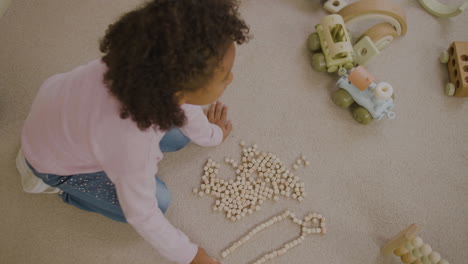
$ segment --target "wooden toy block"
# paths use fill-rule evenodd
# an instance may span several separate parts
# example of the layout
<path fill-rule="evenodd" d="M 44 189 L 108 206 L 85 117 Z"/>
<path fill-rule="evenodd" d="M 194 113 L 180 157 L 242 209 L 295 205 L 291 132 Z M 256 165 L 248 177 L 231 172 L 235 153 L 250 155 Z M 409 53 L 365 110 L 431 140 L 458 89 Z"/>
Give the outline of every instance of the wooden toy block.
<path fill-rule="evenodd" d="M 468 97 L 468 42 L 453 42 L 448 51 L 449 58 L 448 63 L 448 69 L 450 82 L 455 86 L 455 91 L 453 95 L 457 97 Z"/>

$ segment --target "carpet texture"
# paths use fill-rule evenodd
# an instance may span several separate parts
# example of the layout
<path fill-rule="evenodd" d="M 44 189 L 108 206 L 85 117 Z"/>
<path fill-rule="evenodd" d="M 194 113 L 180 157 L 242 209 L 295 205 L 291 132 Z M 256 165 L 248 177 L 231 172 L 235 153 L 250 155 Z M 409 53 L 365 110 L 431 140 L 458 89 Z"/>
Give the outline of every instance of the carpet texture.
<path fill-rule="evenodd" d="M 395 256 L 381 256 L 379 250 L 388 239 L 412 223 L 422 225 L 421 237 L 452 263 L 466 263 L 468 256 L 468 99 L 446 97 L 442 90 L 448 78 L 446 67 L 438 63 L 438 55 L 455 40 L 468 41 L 468 14 L 450 19 L 438 19 L 426 13 L 416 0 L 399 0 L 407 12 L 409 29 L 407 36 L 396 41 L 367 67 L 378 78 L 392 83 L 396 93 L 396 120 L 382 119 L 364 127 L 356 123 L 349 112 L 334 105 L 330 98 L 337 76 L 314 72 L 310 66 L 305 40 L 325 13 L 316 0 L 258 0 L 242 2 L 241 13 L 250 26 L 254 39 L 248 44 L 238 47 L 233 82 L 221 99 L 230 107 L 229 115 L 234 125 L 233 133 L 220 147 L 204 148 L 192 145 L 178 152 L 166 156 L 160 164 L 159 176 L 166 182 L 172 193 L 172 203 L 167 214 L 168 219 L 213 256 L 220 259 L 220 252 L 255 225 L 288 208 L 301 217 L 311 211 L 318 211 L 328 218 L 328 233 L 324 236 L 309 236 L 303 244 L 269 263 L 395 264 L 400 262 Z M 121 14 L 135 7 L 141 1 L 105 0 L 14 0 L 0 22 L 0 263 L 167 263 L 127 225 L 114 222 L 101 216 L 84 212 L 62 203 L 56 195 L 35 195 L 23 193 L 14 163 L 19 144 L 22 125 L 39 86 L 49 75 L 70 70 L 100 56 L 97 43 L 107 27 Z M 302 154 L 309 157 L 311 166 L 296 173 L 306 184 L 308 196 L 302 204 L 283 198 L 278 202 L 268 201 L 259 212 L 234 223 L 211 211 L 212 197 L 195 198 L 190 191 L 199 183 L 204 162 L 209 157 L 221 162 L 228 155 L 238 160 L 240 155 L 238 144 L 241 139 L 276 154 L 289 165 Z M 245 263 L 297 236 L 299 230 L 291 223 L 281 223 L 268 232 L 263 233 L 222 263 Z M 220 177 L 231 178 L 235 173 L 223 163 Z"/>

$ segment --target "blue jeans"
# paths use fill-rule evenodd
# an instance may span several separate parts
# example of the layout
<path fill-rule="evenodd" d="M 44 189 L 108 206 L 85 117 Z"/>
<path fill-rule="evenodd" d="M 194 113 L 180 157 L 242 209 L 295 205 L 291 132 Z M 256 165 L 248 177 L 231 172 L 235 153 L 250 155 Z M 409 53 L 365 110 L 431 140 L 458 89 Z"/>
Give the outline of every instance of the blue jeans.
<path fill-rule="evenodd" d="M 119 222 L 127 222 L 121 208 L 117 196 L 115 186 L 109 179 L 104 171 L 99 172 L 64 176 L 41 173 L 38 172 L 28 163 L 35 175 L 40 178 L 48 185 L 58 188 L 63 191 L 59 195 L 64 202 L 86 211 L 97 213 Z M 190 141 L 179 129 L 175 128 L 168 131 L 162 139 L 160 143 L 160 148 L 162 152 L 174 152 L 186 146 Z M 165 183 L 156 176 L 156 195 L 158 202 L 158 206 L 164 214 L 170 205 L 170 193 Z"/>

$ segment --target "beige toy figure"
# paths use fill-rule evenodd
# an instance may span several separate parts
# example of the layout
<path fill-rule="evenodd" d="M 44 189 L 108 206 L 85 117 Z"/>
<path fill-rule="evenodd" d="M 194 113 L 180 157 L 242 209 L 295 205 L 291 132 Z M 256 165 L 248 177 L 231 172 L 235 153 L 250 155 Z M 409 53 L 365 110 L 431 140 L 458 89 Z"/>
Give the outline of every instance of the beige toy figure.
<path fill-rule="evenodd" d="M 403 263 L 420 264 L 450 264 L 447 260 L 441 258 L 441 255 L 437 252 L 432 250 L 431 246 L 423 242 L 422 238 L 419 237 L 418 234 L 421 228 L 417 224 L 412 224 L 407 228 L 393 238 L 382 248 L 381 252 L 385 255 L 389 254 L 393 252 L 396 256 L 400 257 Z"/>

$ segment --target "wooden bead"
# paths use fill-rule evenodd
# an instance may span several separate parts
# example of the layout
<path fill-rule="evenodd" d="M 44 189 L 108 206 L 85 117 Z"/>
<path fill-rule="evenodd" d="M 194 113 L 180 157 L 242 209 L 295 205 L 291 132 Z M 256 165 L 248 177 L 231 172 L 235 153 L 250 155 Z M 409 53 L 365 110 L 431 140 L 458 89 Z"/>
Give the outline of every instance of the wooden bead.
<path fill-rule="evenodd" d="M 409 252 L 407 253 L 402 256 L 401 257 L 402 262 L 407 263 L 411 263 L 417 259 L 410 253 L 412 252 Z"/>
<path fill-rule="evenodd" d="M 432 264 L 432 262 L 430 261 L 428 256 L 422 256 L 424 257 L 420 257 L 422 258 L 420 259 L 423 264 Z"/>
<path fill-rule="evenodd" d="M 404 246 L 408 251 L 412 251 L 414 248 L 414 246 L 410 243 L 412 242 L 406 242 L 404 245 Z"/>
<path fill-rule="evenodd" d="M 431 246 L 427 244 L 423 244 L 419 249 L 419 250 L 423 256 L 425 256 L 429 255 L 432 251 L 432 250 Z"/>
<path fill-rule="evenodd" d="M 428 255 L 430 261 L 434 263 L 438 263 L 441 259 L 441 255 L 438 252 L 434 251 L 430 253 L 429 256 Z"/>
<path fill-rule="evenodd" d="M 411 240 L 411 244 L 416 248 L 418 248 L 422 246 L 423 245 L 423 241 L 421 237 L 417 236 L 415 237 Z"/>
<path fill-rule="evenodd" d="M 413 256 L 415 256 L 417 258 L 419 258 L 423 256 L 418 248 L 415 248 L 415 250 L 414 248 L 412 252 Z"/>
<path fill-rule="evenodd" d="M 395 250 L 394 249 L 394 254 L 399 257 L 400 257 L 408 253 L 409 252 L 406 248 L 402 247 L 400 248 L 399 248 Z"/>
<path fill-rule="evenodd" d="M 328 228 L 325 227 L 321 228 L 322 232 L 320 233 L 325 234 L 327 233 L 327 229 Z"/>

